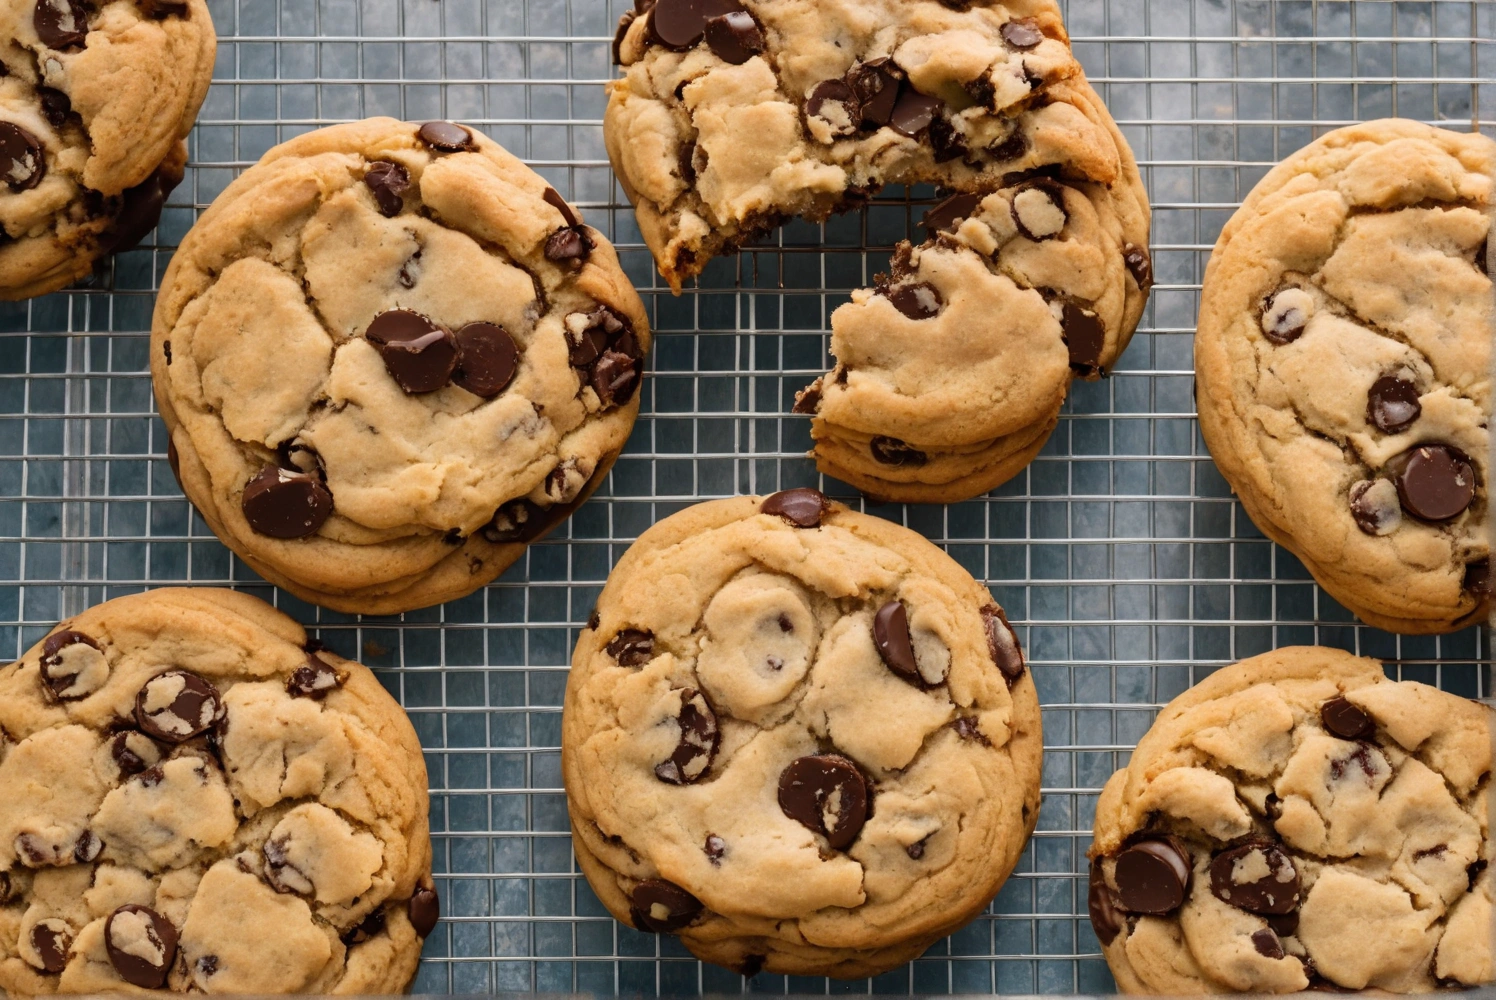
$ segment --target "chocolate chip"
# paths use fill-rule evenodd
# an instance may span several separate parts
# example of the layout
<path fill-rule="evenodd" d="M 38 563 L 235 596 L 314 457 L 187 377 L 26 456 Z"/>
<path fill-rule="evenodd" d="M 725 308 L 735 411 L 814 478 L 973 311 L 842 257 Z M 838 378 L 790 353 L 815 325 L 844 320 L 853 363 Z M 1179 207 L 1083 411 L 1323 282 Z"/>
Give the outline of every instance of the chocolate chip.
<path fill-rule="evenodd" d="M 716 752 L 719 741 L 718 720 L 703 693 L 688 688 L 681 692 L 682 706 L 677 720 L 681 733 L 678 745 L 668 760 L 655 767 L 656 778 L 667 783 L 680 785 L 693 783 L 705 775 Z"/>
<path fill-rule="evenodd" d="M 1403 508 L 1418 519 L 1435 522 L 1450 520 L 1466 510 L 1474 499 L 1476 483 L 1474 470 L 1467 456 L 1456 448 L 1442 444 L 1424 444 L 1411 449 L 1389 461 L 1386 468 L 1391 474 Z"/>
<path fill-rule="evenodd" d="M 126 190 L 121 197 L 121 205 L 111 224 L 106 240 L 109 252 L 118 253 L 135 247 L 157 227 L 167 198 L 181 180 L 180 176 L 160 168 L 138 186 Z"/>
<path fill-rule="evenodd" d="M 84 44 L 89 28 L 87 20 L 87 9 L 80 0 L 37 0 L 33 17 L 34 28 L 40 41 L 50 48 L 60 50 Z"/>
<path fill-rule="evenodd" d="M 189 17 L 189 7 L 186 0 L 137 0 L 143 14 L 147 17 L 157 20 L 163 20 L 171 16 Z"/>
<path fill-rule="evenodd" d="M 822 379 L 818 378 L 815 382 L 797 394 L 792 409 L 792 413 L 804 415 L 815 415 L 823 398 Z"/>
<path fill-rule="evenodd" d="M 1488 861 L 1483 858 L 1478 859 L 1467 866 L 1467 877 L 1469 889 L 1466 891 L 1473 891 L 1482 875 L 1488 867 Z"/>
<path fill-rule="evenodd" d="M 1140 290 L 1145 291 L 1153 287 L 1153 258 L 1149 257 L 1147 248 L 1138 246 L 1132 242 L 1122 248 L 1122 263 L 1127 264 L 1127 269 L 1132 275 L 1132 280 L 1136 282 Z"/>
<path fill-rule="evenodd" d="M 196 973 L 206 978 L 210 978 L 217 974 L 219 961 L 216 955 L 205 955 L 198 958 L 195 964 Z"/>
<path fill-rule="evenodd" d="M 372 912 L 362 921 L 341 935 L 342 942 L 347 946 L 363 943 L 384 931 L 387 921 L 384 909 L 377 909 Z"/>
<path fill-rule="evenodd" d="M 143 734 L 134 730 L 126 730 L 118 733 L 112 738 L 110 744 L 111 756 L 120 772 L 122 778 L 128 778 L 141 773 L 160 762 L 161 754 L 156 744 Z"/>
<path fill-rule="evenodd" d="M 1189 856 L 1183 847 L 1173 840 L 1151 839 L 1134 844 L 1117 857 L 1115 876 L 1121 905 L 1130 912 L 1161 916 L 1172 912 L 1184 902 L 1191 871 Z"/>
<path fill-rule="evenodd" d="M 995 604 L 989 604 L 980 609 L 987 637 L 989 652 L 994 662 L 1010 686 L 1023 675 L 1025 663 L 1021 646 L 1003 610 Z"/>
<path fill-rule="evenodd" d="M 1105 330 L 1098 315 L 1067 301 L 1063 308 L 1062 327 L 1065 341 L 1068 347 L 1071 367 L 1083 374 L 1094 374 L 1099 371 L 1101 358 L 1105 343 Z"/>
<path fill-rule="evenodd" d="M 1029 147 L 1027 138 L 1016 121 L 1008 136 L 1002 140 L 987 147 L 987 153 L 997 161 L 1010 161 L 1022 158 L 1027 152 Z"/>
<path fill-rule="evenodd" d="M 914 467 L 923 466 L 928 460 L 927 454 L 898 439 L 886 436 L 875 436 L 870 443 L 870 451 L 875 460 L 886 465 L 898 467 Z"/>
<path fill-rule="evenodd" d="M 148 990 L 159 989 L 164 985 L 168 972 L 175 962 L 178 940 L 177 928 L 156 911 L 140 905 L 128 904 L 117 908 L 106 921 L 104 936 L 109 960 L 121 977 L 132 985 Z"/>
<path fill-rule="evenodd" d="M 719 836 L 709 833 L 705 840 L 703 851 L 714 865 L 719 865 L 721 858 L 726 854 L 726 842 Z"/>
<path fill-rule="evenodd" d="M 80 632 L 68 630 L 49 635 L 43 645 L 39 674 L 45 695 L 52 701 L 62 701 L 80 699 L 100 689 L 109 675 L 110 666 L 98 643 L 92 638 Z"/>
<path fill-rule="evenodd" d="M 703 903 L 693 895 L 674 883 L 661 879 L 645 879 L 634 888 L 630 895 L 632 921 L 638 929 L 652 933 L 673 933 L 689 925 L 703 910 Z M 669 0 L 661 0 L 662 7 Z"/>
<path fill-rule="evenodd" d="M 471 131 L 467 127 L 446 121 L 430 121 L 423 124 L 418 131 L 418 137 L 430 147 L 445 152 L 471 151 L 477 149 L 477 143 Z"/>
<path fill-rule="evenodd" d="M 854 124 L 867 131 L 872 131 L 890 124 L 899 94 L 900 77 L 896 71 L 896 65 L 884 57 L 854 66 L 847 74 L 846 79 L 859 112 L 852 116 Z"/>
<path fill-rule="evenodd" d="M 104 845 L 100 838 L 90 830 L 85 830 L 79 837 L 74 846 L 73 857 L 78 864 L 89 864 L 96 860 L 101 853 Z"/>
<path fill-rule="evenodd" d="M 72 942 L 72 934 L 66 923 L 59 918 L 49 918 L 40 921 L 33 926 L 30 936 L 32 946 L 40 957 L 44 971 L 51 973 L 61 973 L 66 966 Z"/>
<path fill-rule="evenodd" d="M 1286 914 L 1273 914 L 1265 915 L 1265 919 L 1274 932 L 1281 937 L 1293 936 L 1296 932 L 1299 924 L 1299 912 L 1296 910 Z"/>
<path fill-rule="evenodd" d="M 519 350 L 511 336 L 501 327 L 490 323 L 478 322 L 463 327 L 455 336 L 457 363 L 452 379 L 454 384 L 483 398 L 495 398 L 509 385 L 517 371 Z"/>
<path fill-rule="evenodd" d="M 973 215 L 983 200 L 983 196 L 979 194 L 959 193 L 945 199 L 928 210 L 921 223 L 929 236 L 944 232 L 954 232 L 965 219 Z"/>
<path fill-rule="evenodd" d="M 630 28 L 638 16 L 634 11 L 628 11 L 621 17 L 614 36 L 611 47 L 612 65 L 622 65 L 621 49 L 627 34 Z"/>
<path fill-rule="evenodd" d="M 1252 942 L 1257 952 L 1264 957 L 1275 960 L 1283 958 L 1285 954 L 1278 936 L 1270 929 L 1265 928 L 1255 931 L 1251 936 Z"/>
<path fill-rule="evenodd" d="M 286 690 L 292 697 L 302 697 L 320 700 L 343 683 L 344 677 L 331 665 L 313 653 L 307 653 L 306 663 L 296 669 L 286 683 Z"/>
<path fill-rule="evenodd" d="M 918 139 L 924 136 L 943 105 L 940 99 L 922 94 L 908 86 L 902 88 L 892 110 L 888 123 L 894 131 L 909 138 Z"/>
<path fill-rule="evenodd" d="M 591 312 L 584 315 L 584 324 L 580 331 L 568 330 L 569 363 L 574 367 L 584 369 L 591 365 L 613 341 L 621 336 L 627 325 L 626 319 L 607 307 L 600 305 Z"/>
<path fill-rule="evenodd" d="M 823 517 L 830 508 L 830 500 L 819 491 L 811 488 L 797 488 L 776 493 L 766 498 L 760 506 L 760 513 L 779 516 L 796 526 L 802 528 L 814 528 L 820 525 Z"/>
<path fill-rule="evenodd" d="M 782 772 L 779 783 L 778 801 L 785 815 L 826 838 L 831 848 L 842 851 L 856 840 L 868 816 L 868 790 L 866 780 L 853 762 L 839 755 L 821 754 L 802 757 L 794 761 Z"/>
<path fill-rule="evenodd" d="M 38 87 L 37 92 L 43 117 L 54 127 L 61 127 L 65 122 L 72 109 L 69 97 L 61 91 L 48 87 Z"/>
<path fill-rule="evenodd" d="M 819 118 L 830 124 L 832 136 L 850 136 L 857 132 L 862 112 L 851 87 L 843 80 L 834 79 L 821 82 L 812 89 L 805 102 L 805 115 Z"/>
<path fill-rule="evenodd" d="M 765 47 L 764 36 L 751 14 L 744 10 L 726 13 L 709 19 L 704 24 L 704 37 L 711 50 L 724 61 L 733 65 L 741 65 L 757 54 L 763 52 Z"/>
<path fill-rule="evenodd" d="M 207 731 L 224 718 L 225 711 L 219 691 L 204 678 L 184 670 L 171 670 L 149 679 L 137 695 L 134 712 L 137 723 L 148 736 L 173 744 L 178 744 Z"/>
<path fill-rule="evenodd" d="M 586 623 L 586 627 L 591 630 L 596 630 L 600 627 L 601 619 L 598 609 L 595 606 L 590 613 Z"/>
<path fill-rule="evenodd" d="M 603 408 L 626 404 L 632 397 L 639 382 L 638 361 L 626 354 L 611 349 L 604 352 L 591 369 L 588 381 L 596 393 Z"/>
<path fill-rule="evenodd" d="M 981 744 L 987 746 L 991 746 L 991 742 L 981 730 L 978 721 L 974 718 L 967 716 L 961 716 L 952 723 L 952 727 L 961 739 Z"/>
<path fill-rule="evenodd" d="M 1216 854 L 1210 865 L 1211 889 L 1217 899 L 1246 911 L 1259 914 L 1287 914 L 1297 909 L 1301 900 L 1301 885 L 1300 876 L 1292 860 L 1277 844 L 1255 841 Z"/>
<path fill-rule="evenodd" d="M 1490 560 L 1487 558 L 1467 563 L 1463 581 L 1463 589 L 1477 599 L 1483 599 L 1491 597 L 1496 588 L 1496 581 L 1493 577 Z"/>
<path fill-rule="evenodd" d="M 1322 704 L 1319 715 L 1321 722 L 1325 729 L 1334 735 L 1345 740 L 1359 740 L 1370 736 L 1375 728 L 1374 722 L 1368 714 L 1344 697 L 1337 697 Z"/>
<path fill-rule="evenodd" d="M 929 139 L 936 163 L 943 163 L 965 157 L 969 151 L 962 133 L 946 117 L 938 116 L 931 121 L 929 128 Z"/>
<path fill-rule="evenodd" d="M 47 167 L 43 145 L 34 135 L 12 123 L 0 121 L 0 178 L 6 181 L 11 191 L 18 192 L 35 188 L 45 176 Z"/>
<path fill-rule="evenodd" d="M 1013 196 L 1013 210 L 1015 222 L 1021 234 L 1031 241 L 1038 242 L 1052 239 L 1059 235 L 1068 221 L 1068 213 L 1065 207 L 1063 187 L 1048 180 L 1038 180 L 1023 186 Z"/>
<path fill-rule="evenodd" d="M 588 258 L 595 246 L 590 236 L 581 228 L 568 227 L 558 230 L 549 237 L 544 248 L 544 255 L 550 262 L 564 265 L 573 270 L 579 269 Z"/>
<path fill-rule="evenodd" d="M 735 0 L 659 0 L 654 4 L 650 17 L 650 34 L 653 41 L 672 49 L 683 50 L 691 48 L 702 40 L 707 20 L 733 12 L 744 10 L 743 5 Z"/>
<path fill-rule="evenodd" d="M 290 471 L 268 464 L 244 488 L 241 505 L 243 513 L 251 528 L 259 534 L 282 539 L 296 539 L 314 535 L 332 514 L 334 498 L 325 485 L 314 475 Z"/>
<path fill-rule="evenodd" d="M 408 395 L 432 392 L 445 386 L 450 382 L 457 363 L 457 344 L 451 333 L 420 314 L 405 310 L 390 310 L 377 315 L 366 330 L 365 339 L 378 349 L 390 374 Z"/>
<path fill-rule="evenodd" d="M 911 641 L 906 609 L 900 600 L 886 602 L 876 613 L 873 622 L 873 635 L 875 644 L 882 660 L 896 674 L 907 681 L 921 687 L 925 686 L 925 680 L 918 667 Z"/>
<path fill-rule="evenodd" d="M 1005 43 L 1011 48 L 1023 51 L 1030 50 L 1038 46 L 1044 39 L 1036 20 L 1031 18 L 1015 18 L 1004 23 L 999 30 L 1000 35 Z"/>
<path fill-rule="evenodd" d="M 1349 491 L 1349 505 L 1351 513 L 1359 529 L 1368 535 L 1379 536 L 1388 534 L 1400 524 L 1402 515 L 1396 488 L 1391 481 L 1383 479 L 1361 481 L 1354 484 Z"/>
<path fill-rule="evenodd" d="M 526 499 L 521 498 L 501 505 L 495 513 L 494 518 L 481 531 L 484 538 L 492 543 L 527 542 L 537 537 L 547 526 L 549 522 L 545 509 Z"/>
<path fill-rule="evenodd" d="M 1119 910 L 1116 894 L 1106 883 L 1101 863 L 1098 859 L 1091 862 L 1088 892 L 1088 909 L 1090 920 L 1098 938 L 1103 945 L 1110 945 L 1125 925 L 1125 917 Z"/>
<path fill-rule="evenodd" d="M 369 188 L 382 214 L 386 217 L 395 217 L 404 209 L 404 195 L 411 187 L 411 180 L 408 170 L 402 165 L 388 161 L 376 161 L 369 166 L 363 178 L 364 184 Z"/>
<path fill-rule="evenodd" d="M 409 919 L 417 934 L 423 938 L 429 937 L 440 918 L 440 899 L 434 888 L 418 887 L 410 900 L 408 906 Z"/>
<path fill-rule="evenodd" d="M 1285 345 L 1297 339 L 1304 333 L 1313 310 L 1313 298 L 1300 288 L 1289 287 L 1278 290 L 1264 303 L 1260 325 L 1267 340 L 1278 345 Z"/>
<path fill-rule="evenodd" d="M 941 294 L 933 285 L 926 282 L 917 282 L 880 287 L 876 290 L 887 297 L 893 306 L 906 317 L 913 320 L 922 320 L 931 318 L 939 314 L 944 304 Z"/>
<path fill-rule="evenodd" d="M 921 860 L 925 853 L 927 843 L 931 834 L 920 840 L 910 844 L 906 845 L 905 850 L 908 857 L 912 860 Z"/>
<path fill-rule="evenodd" d="M 654 638 L 652 632 L 636 629 L 625 629 L 616 634 L 604 650 L 617 661 L 620 666 L 631 667 L 642 666 L 654 657 Z"/>
<path fill-rule="evenodd" d="M 1396 376 L 1384 375 L 1374 382 L 1368 394 L 1367 420 L 1385 433 L 1394 434 L 1405 430 L 1415 422 L 1421 414 L 1421 406 L 1418 389 L 1413 382 Z"/>

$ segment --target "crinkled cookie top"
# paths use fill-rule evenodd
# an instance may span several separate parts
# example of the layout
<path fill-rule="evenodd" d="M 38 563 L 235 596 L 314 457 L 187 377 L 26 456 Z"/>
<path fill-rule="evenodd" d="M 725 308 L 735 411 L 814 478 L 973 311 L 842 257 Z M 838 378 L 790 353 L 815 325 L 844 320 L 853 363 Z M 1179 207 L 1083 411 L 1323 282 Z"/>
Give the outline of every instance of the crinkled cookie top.
<path fill-rule="evenodd" d="M 1295 646 L 1225 667 L 1168 705 L 1098 803 L 1090 899 L 1092 920 L 1120 985 L 1128 992 L 1169 994 L 1223 991 L 1292 992 L 1315 986 L 1421 992 L 1440 986 L 1477 985 L 1492 980 L 1492 855 L 1488 796 L 1496 715 L 1485 706 L 1419 683 L 1389 681 L 1378 662 L 1332 650 Z"/>
<path fill-rule="evenodd" d="M 184 992 L 398 992 L 407 986 L 436 915 L 427 824 L 427 779 L 419 745 L 406 716 L 367 669 L 309 644 L 302 628 L 258 600 L 226 590 L 160 590 L 105 603 L 65 623 L 0 675 L 0 987 L 11 995 L 110 992 L 133 986 Z"/>

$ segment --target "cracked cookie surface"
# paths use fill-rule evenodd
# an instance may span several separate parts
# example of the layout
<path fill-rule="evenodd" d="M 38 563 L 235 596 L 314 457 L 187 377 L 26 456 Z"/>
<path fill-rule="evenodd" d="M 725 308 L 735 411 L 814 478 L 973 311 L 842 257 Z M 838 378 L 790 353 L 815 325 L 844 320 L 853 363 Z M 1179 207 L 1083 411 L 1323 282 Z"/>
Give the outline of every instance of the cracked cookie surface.
<path fill-rule="evenodd" d="M 431 880 L 427 779 L 421 748 L 407 717 L 367 668 L 322 649 L 294 622 L 255 598 L 221 589 L 161 589 L 107 602 L 71 619 L 0 674 L 0 943 L 0 990 L 15 996 L 128 991 L 131 987 L 214 993 L 393 993 L 407 988 L 438 912 Z"/>
<path fill-rule="evenodd" d="M 915 533 L 829 502 L 813 489 L 703 503 L 670 517 L 643 534 L 615 568 L 574 654 L 563 719 L 563 765 L 577 858 L 595 891 L 614 916 L 641 930 L 677 934 L 698 957 L 739 970 L 861 978 L 906 962 L 981 911 L 1011 872 L 1038 817 L 1041 738 L 1037 696 L 1016 638 L 988 592 L 945 554 Z"/>
<path fill-rule="evenodd" d="M 153 322 L 151 373 L 183 489 L 221 539 L 264 577 L 310 601 L 349 612 L 394 613 L 462 596 L 488 583 L 589 495 L 610 469 L 635 421 L 649 333 L 643 307 L 609 246 L 545 181 L 489 139 L 461 125 L 375 119 L 311 132 L 278 147 L 228 187 L 189 234 L 167 272 Z"/>
<path fill-rule="evenodd" d="M 187 155 L 186 137 L 207 94 L 216 52 L 216 35 L 205 0 L 113 0 L 101 3 L 78 0 L 0 0 L 0 299 L 21 299 L 52 292 L 88 274 L 99 257 L 134 246 L 155 227 L 167 194 L 182 180 Z"/>
<path fill-rule="evenodd" d="M 1123 992 L 1172 995 L 1217 992 L 1284 993 L 1313 988 L 1423 992 L 1442 986 L 1473 986 L 1493 979 L 1492 886 L 1489 791 L 1496 714 L 1488 707 L 1420 683 L 1389 681 L 1379 662 L 1331 649 L 1292 646 L 1221 669 L 1170 703 L 1103 791 L 1097 805 L 1090 891 L 1090 919 Z"/>
<path fill-rule="evenodd" d="M 1206 273 L 1196 345 L 1197 394 L 1202 432 L 1217 463 L 1259 528 L 1297 555 L 1332 596 L 1373 626 L 1410 633 L 1450 631 L 1481 620 L 1490 609 L 1489 466 L 1493 310 L 1489 246 L 1496 179 L 1496 141 L 1401 120 L 1383 120 L 1335 130 L 1286 159 L 1260 182 L 1223 231 Z"/>

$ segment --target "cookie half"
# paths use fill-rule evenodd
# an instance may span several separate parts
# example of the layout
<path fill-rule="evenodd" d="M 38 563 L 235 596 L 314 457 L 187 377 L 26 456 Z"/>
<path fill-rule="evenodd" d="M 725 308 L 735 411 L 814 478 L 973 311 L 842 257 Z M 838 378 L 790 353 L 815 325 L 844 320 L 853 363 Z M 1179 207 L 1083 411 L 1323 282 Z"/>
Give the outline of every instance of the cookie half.
<path fill-rule="evenodd" d="M 88 274 L 99 257 L 133 247 L 156 226 L 167 195 L 182 179 L 187 156 L 185 140 L 208 91 L 216 49 L 216 35 L 205 0 L 120 0 L 102 5 L 75 0 L 8 0 L 0 5 L 0 299 L 23 299 L 54 291 Z"/>
<path fill-rule="evenodd" d="M 1311 988 L 1411 992 L 1483 984 L 1493 979 L 1492 884 L 1488 791 L 1496 717 L 1491 708 L 1420 683 L 1388 681 L 1379 662 L 1330 649 L 1292 646 L 1221 669 L 1167 705 L 1133 753 L 1128 766 L 1111 777 L 1098 800 L 1089 895 L 1091 920 L 1118 985 L 1127 993 L 1173 995 L 1221 992 L 1283 993 Z"/>
<path fill-rule="evenodd" d="M 1489 468 L 1493 307 L 1489 249 L 1496 184 L 1496 141 L 1391 118 L 1334 130 L 1286 159 L 1260 182 L 1223 231 L 1207 268 L 1195 346 L 1199 421 L 1211 454 L 1259 529 L 1298 556 L 1334 598 L 1373 626 L 1406 633 L 1447 632 L 1481 621 L 1490 610 Z"/>
<path fill-rule="evenodd" d="M 741 971 L 862 978 L 899 966 L 980 913 L 1011 872 L 1038 817 L 1041 750 L 1039 705 L 1016 638 L 989 592 L 941 551 L 913 532 L 832 503 L 815 490 L 802 490 L 702 503 L 647 530 L 619 562 L 575 651 L 563 717 L 562 762 L 577 857 L 594 890 L 615 917 L 642 931 L 676 934 L 697 957 Z"/>
<path fill-rule="evenodd" d="M 527 544 L 560 522 L 602 482 L 633 426 L 650 336 L 643 307 L 609 243 L 536 174 L 489 139 L 460 124 L 372 119 L 306 134 L 275 148 L 226 189 L 186 238 L 167 272 L 154 316 L 151 361 L 154 387 L 183 489 L 219 537 L 261 575 L 305 599 L 341 611 L 388 614 L 447 601 L 485 585 L 522 555 Z"/>
<path fill-rule="evenodd" d="M 15 996 L 159 989 L 216 993 L 394 993 L 407 988 L 439 909 L 431 878 L 427 776 L 419 742 L 405 714 L 368 669 L 323 649 L 290 619 L 249 595 L 207 588 L 159 590 L 106 602 L 63 624 L 0 674 L 0 988 Z"/>

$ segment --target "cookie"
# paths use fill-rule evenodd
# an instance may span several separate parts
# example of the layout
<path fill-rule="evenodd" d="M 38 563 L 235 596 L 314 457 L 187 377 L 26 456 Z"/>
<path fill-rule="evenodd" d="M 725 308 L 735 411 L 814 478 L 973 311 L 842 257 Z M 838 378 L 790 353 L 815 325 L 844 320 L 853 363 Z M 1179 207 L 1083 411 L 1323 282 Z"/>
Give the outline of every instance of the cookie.
<path fill-rule="evenodd" d="M 882 500 L 952 502 L 981 494 L 1010 478 L 1034 457 L 1052 432 L 1073 377 L 1095 378 L 1116 363 L 1138 322 L 1152 278 L 1147 197 L 1131 151 L 1074 58 L 1056 5 L 1048 0 L 954 4 L 931 0 L 659 0 L 625 16 L 615 48 L 626 75 L 612 84 L 604 131 L 610 156 L 662 274 L 676 290 L 714 256 L 750 242 L 791 216 L 819 219 L 858 206 L 887 184 L 933 184 L 958 193 L 926 213 L 923 243 L 898 245 L 888 272 L 831 316 L 834 370 L 799 395 L 795 410 L 813 415 L 818 469 Z"/>
<path fill-rule="evenodd" d="M 1257 527 L 1300 559 L 1330 595 L 1374 627 L 1409 633 L 1447 632 L 1483 620 L 1491 607 L 1489 519 L 1489 418 L 1491 406 L 1492 283 L 1488 270 L 1496 163 L 1496 142 L 1480 135 L 1452 132 L 1404 120 L 1383 120 L 1336 129 L 1289 157 L 1265 176 L 1223 230 L 1206 272 L 1195 350 L 1200 426 L 1211 453 Z"/>
<path fill-rule="evenodd" d="M 310 132 L 274 149 L 224 191 L 185 239 L 164 278 L 153 321 L 151 364 L 155 391 L 184 491 L 219 537 L 264 578 L 309 601 L 347 612 L 390 614 L 461 597 L 488 583 L 523 554 L 526 545 L 559 523 L 599 485 L 622 448 L 636 417 L 649 332 L 643 307 L 608 242 L 538 176 L 492 141 L 462 124 L 374 119 Z"/>
<path fill-rule="evenodd" d="M 0 919 L 0 990 L 11 996 L 130 991 L 134 988 L 217 993 L 394 993 L 408 987 L 439 907 L 431 879 L 427 777 L 421 749 L 409 720 L 368 669 L 325 650 L 290 619 L 246 594 L 203 588 L 159 590 L 106 602 L 63 624 L 0 674 Z"/>
<path fill-rule="evenodd" d="M 638 930 L 675 934 L 697 957 L 741 971 L 863 978 L 899 966 L 980 913 L 1011 872 L 1037 819 L 1042 748 L 1037 696 L 1016 637 L 989 593 L 944 553 L 911 531 L 837 505 L 813 489 L 796 489 L 764 498 L 742 497 L 699 504 L 656 524 L 631 547 L 613 571 L 575 651 L 563 713 L 562 760 L 576 856 L 594 891 L 613 915 Z"/>
<path fill-rule="evenodd" d="M 71 0 L 0 0 L 0 300 L 24 299 L 54 291 L 88 274 L 101 256 L 133 247 L 155 227 L 167 195 L 182 180 L 187 156 L 186 137 L 207 94 L 215 60 L 216 36 L 206 0 L 114 0 L 103 4 Z"/>
<path fill-rule="evenodd" d="M 1210 676 L 1166 706 L 1132 754 L 1128 766 L 1109 779 L 1097 804 L 1089 893 L 1091 922 L 1119 987 L 1126 993 L 1174 995 L 1222 992 L 1285 993 L 1309 988 L 1414 992 L 1487 983 L 1493 979 L 1492 895 L 1489 785 L 1496 714 L 1486 706 L 1416 682 L 1387 680 L 1380 663 L 1329 648 L 1291 647 L 1242 661 Z"/>

